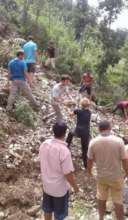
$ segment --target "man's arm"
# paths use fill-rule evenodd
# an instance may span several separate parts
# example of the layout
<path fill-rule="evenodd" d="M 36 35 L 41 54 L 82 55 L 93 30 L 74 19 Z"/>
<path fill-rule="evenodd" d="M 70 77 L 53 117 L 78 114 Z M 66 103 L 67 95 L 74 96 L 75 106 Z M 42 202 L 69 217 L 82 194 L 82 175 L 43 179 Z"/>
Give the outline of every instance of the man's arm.
<path fill-rule="evenodd" d="M 122 160 L 122 165 L 124 170 L 126 174 L 127 177 L 128 175 L 128 163 L 127 159 L 123 159 L 125 160 Z"/>
<path fill-rule="evenodd" d="M 25 74 L 25 77 L 27 81 L 31 88 L 32 86 L 32 80 L 30 75 L 26 70 L 24 74 Z"/>
<path fill-rule="evenodd" d="M 73 172 L 68 173 L 70 174 L 65 175 L 65 177 L 68 182 L 72 187 L 76 193 L 80 190 L 79 189 L 75 180 L 75 176 L 74 176 Z"/>
<path fill-rule="evenodd" d="M 93 164 L 93 159 L 88 159 L 87 166 L 87 172 L 89 176 L 92 176 L 92 172 Z"/>

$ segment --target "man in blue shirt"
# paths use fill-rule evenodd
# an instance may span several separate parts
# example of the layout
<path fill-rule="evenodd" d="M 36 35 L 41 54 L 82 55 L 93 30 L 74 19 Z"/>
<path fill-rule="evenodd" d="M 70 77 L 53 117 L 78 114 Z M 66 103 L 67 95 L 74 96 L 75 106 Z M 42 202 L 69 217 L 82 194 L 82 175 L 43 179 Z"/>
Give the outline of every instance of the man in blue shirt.
<path fill-rule="evenodd" d="M 17 95 L 20 89 L 22 92 L 27 98 L 30 102 L 34 108 L 38 108 L 39 106 L 39 105 L 35 99 L 32 94 L 31 88 L 31 80 L 29 75 L 27 72 L 27 66 L 24 60 L 24 51 L 21 50 L 17 52 L 17 57 L 9 62 L 8 68 L 9 70 L 8 78 L 11 82 L 11 86 L 9 98 L 8 97 L 7 111 L 11 111 L 13 107 L 13 105 L 16 99 L 16 98 Z"/>
<path fill-rule="evenodd" d="M 27 64 L 28 70 L 28 74 L 29 72 L 31 76 L 31 80 L 33 80 L 33 74 L 35 71 L 36 58 L 37 52 L 37 45 L 34 41 L 33 43 L 33 38 L 34 37 L 30 36 L 28 37 L 28 41 L 23 47 L 24 52 L 25 56 L 25 60 Z"/>

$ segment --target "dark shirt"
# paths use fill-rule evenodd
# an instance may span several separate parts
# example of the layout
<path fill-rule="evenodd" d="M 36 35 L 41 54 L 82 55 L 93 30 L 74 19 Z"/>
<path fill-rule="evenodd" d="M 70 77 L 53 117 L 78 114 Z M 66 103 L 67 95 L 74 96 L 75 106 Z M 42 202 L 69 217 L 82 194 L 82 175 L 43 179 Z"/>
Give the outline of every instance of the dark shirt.
<path fill-rule="evenodd" d="M 76 109 L 75 111 L 74 109 L 74 114 L 78 115 L 77 116 L 77 128 L 83 129 L 89 132 L 90 130 L 90 126 L 91 114 L 90 110 L 86 109 Z"/>
<path fill-rule="evenodd" d="M 52 47 L 51 49 L 49 46 L 48 51 L 48 57 L 51 58 L 55 58 L 55 48 Z"/>

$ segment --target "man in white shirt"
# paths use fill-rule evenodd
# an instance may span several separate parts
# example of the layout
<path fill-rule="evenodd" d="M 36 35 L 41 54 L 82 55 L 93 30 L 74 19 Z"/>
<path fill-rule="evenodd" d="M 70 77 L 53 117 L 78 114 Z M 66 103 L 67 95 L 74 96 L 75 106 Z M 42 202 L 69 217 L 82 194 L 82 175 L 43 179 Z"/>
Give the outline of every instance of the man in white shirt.
<path fill-rule="evenodd" d="M 64 103 L 65 99 L 65 96 L 68 96 L 69 99 L 71 99 L 71 97 L 69 93 L 69 89 L 68 86 L 70 86 L 71 82 L 71 77 L 67 75 L 63 75 L 61 78 L 61 79 L 60 83 L 58 83 L 53 87 L 52 92 L 52 105 L 56 115 L 56 122 L 60 122 L 64 121 L 62 111 L 61 113 L 61 108 L 62 108 L 61 104 Z"/>
<path fill-rule="evenodd" d="M 92 176 L 92 172 L 93 162 L 97 163 L 96 164 L 97 172 L 97 196 L 98 202 L 99 216 L 99 220 L 104 220 L 105 211 L 106 209 L 106 202 L 108 198 L 109 192 L 110 192 L 113 203 L 114 203 L 117 220 L 124 220 L 123 201 L 123 173 L 121 168 L 123 167 L 123 168 L 127 176 L 128 174 L 128 168 L 127 164 L 125 148 L 124 143 L 122 139 L 116 136 L 111 134 L 111 126 L 109 122 L 107 121 L 103 121 L 99 123 L 99 127 L 100 135 L 92 140 L 90 143 L 88 151 L 88 174 Z"/>

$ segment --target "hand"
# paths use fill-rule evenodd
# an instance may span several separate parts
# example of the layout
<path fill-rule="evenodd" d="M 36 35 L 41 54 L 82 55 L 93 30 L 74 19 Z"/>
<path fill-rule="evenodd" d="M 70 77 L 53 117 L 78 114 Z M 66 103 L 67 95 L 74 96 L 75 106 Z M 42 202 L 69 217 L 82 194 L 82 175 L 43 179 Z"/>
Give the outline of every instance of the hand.
<path fill-rule="evenodd" d="M 78 193 L 79 191 L 79 187 L 77 185 L 73 187 L 75 193 Z"/>

